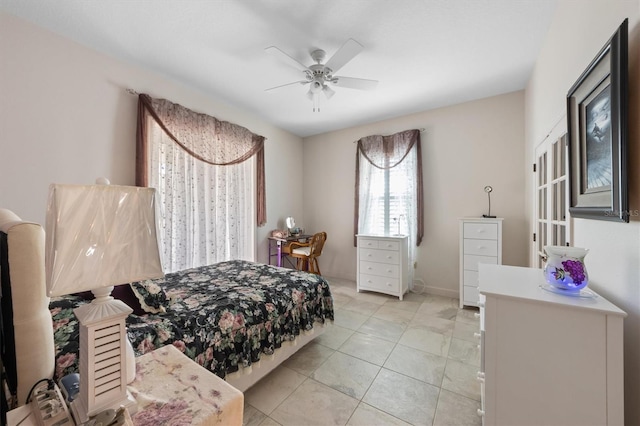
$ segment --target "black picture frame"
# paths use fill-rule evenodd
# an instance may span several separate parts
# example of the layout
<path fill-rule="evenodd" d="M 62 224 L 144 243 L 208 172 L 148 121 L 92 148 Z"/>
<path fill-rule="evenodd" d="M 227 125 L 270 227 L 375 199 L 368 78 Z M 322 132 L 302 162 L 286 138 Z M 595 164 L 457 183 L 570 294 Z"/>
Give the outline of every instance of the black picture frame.
<path fill-rule="evenodd" d="M 570 89 L 567 95 L 567 111 L 569 167 L 569 211 L 572 217 L 602 220 L 629 222 L 627 170 L 628 96 L 628 22 L 626 18 L 613 35 Z"/>

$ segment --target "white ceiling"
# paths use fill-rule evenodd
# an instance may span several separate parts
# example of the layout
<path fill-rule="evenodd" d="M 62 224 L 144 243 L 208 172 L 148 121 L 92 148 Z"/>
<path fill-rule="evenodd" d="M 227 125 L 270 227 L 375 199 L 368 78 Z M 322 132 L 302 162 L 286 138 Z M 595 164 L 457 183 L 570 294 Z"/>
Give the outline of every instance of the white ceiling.
<path fill-rule="evenodd" d="M 523 89 L 530 75 L 558 0 L 243 0 L 59 0 L 0 0 L 0 8 L 104 53 L 158 72 L 226 102 L 263 117 L 270 122 L 302 137 Z M 339 75 L 379 80 L 377 90 L 369 92 L 337 87 L 335 96 L 330 101 L 321 96 L 319 112 L 314 112 L 306 94 L 309 86 L 293 85 L 268 93 L 264 89 L 302 79 L 303 73 L 265 53 L 264 48 L 275 45 L 303 64 L 311 65 L 310 51 L 321 47 L 329 59 L 349 37 L 364 45 L 364 50 L 340 70 Z"/>

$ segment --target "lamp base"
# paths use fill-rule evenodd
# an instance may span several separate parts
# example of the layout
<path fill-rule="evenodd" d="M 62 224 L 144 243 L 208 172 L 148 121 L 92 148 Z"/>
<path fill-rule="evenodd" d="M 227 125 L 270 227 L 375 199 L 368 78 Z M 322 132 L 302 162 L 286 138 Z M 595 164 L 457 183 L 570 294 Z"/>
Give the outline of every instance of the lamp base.
<path fill-rule="evenodd" d="M 496 218 L 496 216 L 491 215 L 487 215 L 483 214 L 482 217 L 485 218 Z"/>
<path fill-rule="evenodd" d="M 73 418 L 78 425 L 88 422 L 91 419 L 87 412 L 87 407 L 82 402 L 82 398 L 75 398 L 69 405 Z M 138 410 L 137 403 L 129 391 L 127 391 L 126 399 L 118 402 L 111 407 L 107 407 L 103 410 L 101 412 L 110 408 L 116 411 L 122 406 L 127 410 L 130 416 L 133 416 Z M 94 417 L 100 413 L 96 413 L 90 417 Z"/>

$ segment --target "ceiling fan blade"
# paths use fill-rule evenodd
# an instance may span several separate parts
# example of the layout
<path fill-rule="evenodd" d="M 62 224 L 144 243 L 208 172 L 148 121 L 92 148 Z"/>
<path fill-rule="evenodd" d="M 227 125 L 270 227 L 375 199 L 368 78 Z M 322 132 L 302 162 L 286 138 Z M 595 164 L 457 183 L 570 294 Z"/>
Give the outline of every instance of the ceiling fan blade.
<path fill-rule="evenodd" d="M 305 71 L 309 68 L 280 49 L 274 46 L 269 47 L 265 48 L 265 52 L 266 52 L 282 61 L 287 64 L 301 71 Z"/>
<path fill-rule="evenodd" d="M 348 39 L 333 56 L 329 59 L 325 65 L 326 67 L 331 69 L 335 73 L 364 49 L 362 45 L 353 39 Z"/>
<path fill-rule="evenodd" d="M 335 76 L 336 81 L 334 83 L 336 86 L 341 87 L 354 89 L 361 90 L 372 90 L 376 88 L 378 81 L 374 80 L 339 76 Z"/>
<path fill-rule="evenodd" d="M 303 85 L 309 83 L 309 82 L 305 80 L 300 80 L 302 81 L 297 81 L 281 85 L 265 89 L 265 91 L 271 91 L 280 88 L 297 84 L 299 84 Z"/>

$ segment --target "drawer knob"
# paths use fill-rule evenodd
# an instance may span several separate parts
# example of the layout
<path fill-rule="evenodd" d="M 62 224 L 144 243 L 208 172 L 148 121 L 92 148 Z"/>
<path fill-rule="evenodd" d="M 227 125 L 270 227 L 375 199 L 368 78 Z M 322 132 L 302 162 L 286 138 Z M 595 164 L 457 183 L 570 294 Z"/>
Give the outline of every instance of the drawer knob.
<path fill-rule="evenodd" d="M 484 417 L 485 413 L 485 411 L 480 409 L 477 409 L 477 412 L 478 416 L 483 417 Z"/>
<path fill-rule="evenodd" d="M 476 318 L 480 318 L 480 313 L 474 313 L 474 317 Z"/>
<path fill-rule="evenodd" d="M 482 381 L 484 381 L 485 375 L 485 373 L 480 371 L 478 371 L 477 376 L 478 379 Z"/>

